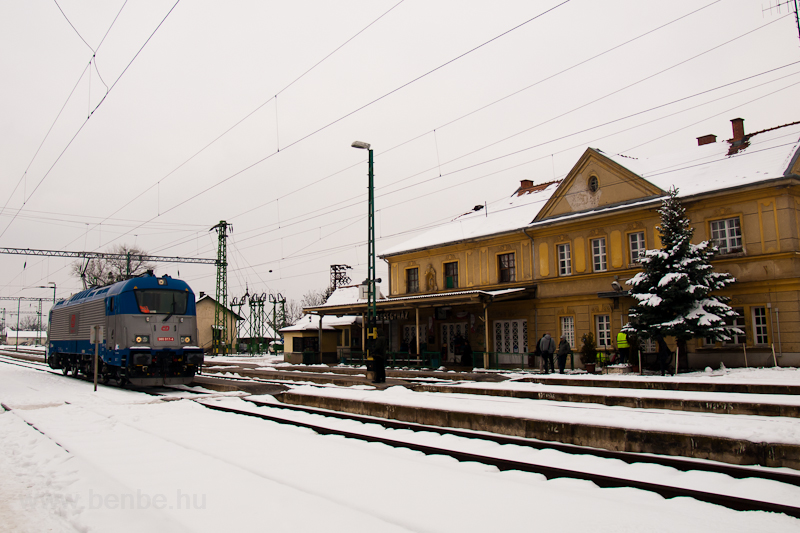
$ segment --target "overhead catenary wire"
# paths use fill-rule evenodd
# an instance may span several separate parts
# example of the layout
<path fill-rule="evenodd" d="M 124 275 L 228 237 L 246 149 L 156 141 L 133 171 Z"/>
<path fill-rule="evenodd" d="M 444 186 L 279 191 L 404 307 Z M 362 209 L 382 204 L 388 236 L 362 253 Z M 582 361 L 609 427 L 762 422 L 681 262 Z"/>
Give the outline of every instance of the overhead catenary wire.
<path fill-rule="evenodd" d="M 95 54 L 96 50 L 92 48 L 75 27 L 69 19 L 59 4 L 57 0 L 53 0 L 59 11 L 60 11 L 64 18 L 72 28 L 84 44 Z"/>
<path fill-rule="evenodd" d="M 550 157 L 554 154 L 547 154 L 549 155 L 542 156 L 533 160 L 528 161 L 514 165 L 498 171 L 487 174 L 482 175 L 462 183 L 466 183 L 474 181 L 488 177 L 494 175 L 498 173 L 507 171 L 507 170 L 531 163 L 532 162 L 545 157 Z M 401 232 L 401 234 L 406 233 L 416 233 L 420 231 L 423 231 L 446 224 L 448 220 L 442 220 L 441 223 L 427 224 L 421 227 L 416 228 L 405 232 Z M 763 95 L 755 100 L 766 97 L 779 91 L 784 90 L 790 87 L 795 85 L 800 84 L 800 81 L 787 87 L 785 87 L 767 95 Z M 383 209 L 388 209 L 392 207 L 406 203 L 414 199 L 408 199 L 386 207 Z M 740 107 L 738 106 L 727 110 L 716 114 L 711 117 L 705 117 L 701 122 L 710 118 L 726 113 L 735 108 Z M 586 143 L 581 143 L 580 145 L 572 146 L 561 151 L 555 153 L 559 153 L 571 150 L 577 147 L 584 145 Z M 437 192 L 441 192 L 447 189 L 446 186 L 436 191 L 432 191 L 432 194 L 436 194 Z M 658 172 L 661 174 L 667 172 L 671 172 L 671 170 L 663 170 Z M 593 142 L 609 136 L 606 136 L 589 142 Z M 389 238 L 393 237 L 398 235 L 389 235 L 385 237 Z M 460 169 L 453 172 L 453 174 L 465 169 Z M 610 135 L 615 135 L 621 132 L 618 131 Z M 360 240 L 355 243 L 351 243 L 351 245 L 360 243 Z M 664 118 L 663 116 L 656 121 Z M 755 151 L 751 151 L 750 153 L 755 153 Z M 475 166 L 470 166 L 468 168 L 472 168 Z M 749 102 L 755 101 L 753 99 Z M 638 127 L 637 125 L 633 127 Z M 589 129 L 594 129 L 593 127 Z M 625 130 L 633 128 L 628 128 Z M 784 144 L 780 146 L 785 146 Z M 793 75 L 798 73 L 794 73 Z M 684 110 L 680 112 L 684 112 Z"/>
<path fill-rule="evenodd" d="M 608 49 L 605 51 L 595 55 L 581 62 L 561 71 L 558 73 L 546 79 L 549 79 L 557 75 L 572 69 L 578 66 L 607 53 L 613 50 L 630 43 L 645 36 L 658 30 L 668 26 L 680 20 L 698 12 L 720 1 L 721 0 L 716 0 L 702 7 L 691 12 L 681 16 L 657 27 L 653 29 L 643 33 L 634 38 Z M 498 36 L 495 37 L 487 41 L 475 48 L 453 59 L 431 71 L 423 76 L 435 71 L 450 63 L 487 44 L 520 27 L 532 21 L 548 12 L 544 12 L 520 24 Z M 293 81 L 278 93 L 279 94 L 285 90 L 301 78 L 311 70 L 342 47 L 349 42 L 359 34 L 363 32 L 367 28 L 364 28 L 338 48 L 329 54 L 324 58 L 312 67 L 305 72 L 299 77 Z M 261 106 L 249 114 L 244 118 L 238 122 L 221 135 L 214 140 L 192 156 L 190 160 L 200 153 L 208 147 L 241 123 L 258 110 Z M 368 27 L 384 16 L 390 11 L 399 5 L 400 3 L 393 6 L 380 17 L 371 23 Z M 142 196 L 143 192 L 135 198 L 126 204 L 127 205 Z M 174 172 L 184 164 L 189 161 L 189 159 L 178 167 L 168 174 L 169 175 Z M 549 11 L 561 6 L 564 2 L 556 6 Z M 402 85 L 401 87 L 394 90 L 391 92 L 395 92 L 403 87 Z M 450 121 L 445 125 L 451 124 L 456 121 Z M 117 212 L 123 208 L 121 208 L 110 215 L 112 216 Z M 416 80 L 411 80 L 413 81 L 405 84 L 404 86 L 415 81 Z M 263 106 L 270 101 L 268 101 L 261 105 Z M 547 80 L 542 80 L 537 83 L 540 83 Z M 496 101 L 489 105 L 489 106 L 498 102 Z M 483 106 L 481 109 L 488 107 L 488 106 Z M 192 200 L 194 198 L 190 198 L 186 201 Z M 475 110 L 469 114 L 476 112 Z M 508 95 L 506 98 L 512 95 Z M 336 121 L 341 120 L 340 118 Z M 370 103 L 366 105 L 371 105 Z M 469 115 L 464 115 L 464 117 Z M 459 118 L 455 120 L 460 120 Z M 177 207 L 176 205 L 172 207 Z M 277 97 L 277 94 L 274 96 Z M 531 86 L 527 87 L 530 88 Z M 437 152 L 438 154 L 438 147 Z M 277 107 L 276 110 L 277 113 Z"/>
<path fill-rule="evenodd" d="M 647 111 L 650 111 L 664 107 L 668 105 L 683 101 L 693 97 L 708 93 L 728 86 L 772 72 L 793 65 L 794 63 L 773 69 L 768 71 L 732 82 L 704 91 L 695 94 L 690 96 L 681 98 L 668 103 L 655 106 L 647 110 L 630 115 L 610 122 L 610 123 L 617 122 L 620 120 L 641 114 Z M 542 158 L 541 157 L 528 161 L 491 173 L 482 175 L 462 183 L 466 183 L 487 177 L 498 173 L 507 171 L 507 170 L 528 164 Z M 416 233 L 442 224 L 429 224 L 403 233 Z M 798 74 L 797 72 L 785 76 L 759 85 L 754 87 L 751 87 L 733 94 L 736 94 L 762 86 L 768 83 L 772 83 L 781 79 Z M 564 138 L 600 127 L 608 124 L 606 123 L 591 127 L 576 133 L 565 136 Z M 397 206 L 412 200 L 405 200 L 385 207 L 384 209 L 388 209 Z M 579 147 L 585 143 L 578 144 L 580 145 L 573 146 L 555 153 L 561 153 Z M 352 206 L 352 202 L 347 204 L 334 210 L 335 211 L 342 210 Z M 247 240 L 271 232 L 267 231 L 254 236 L 249 237 L 243 240 Z M 717 101 L 723 98 L 727 98 L 733 95 L 726 95 L 711 101 L 712 102 Z M 641 124 L 628 128 L 620 131 L 626 131 L 641 126 Z M 609 137 L 608 135 L 591 141 L 589 142 L 594 142 L 601 139 Z M 466 169 L 459 169 L 449 174 L 453 174 Z M 438 190 L 440 192 L 447 189 L 446 186 Z M 283 227 L 286 227 L 294 224 L 287 224 L 285 221 Z M 686 112 L 688 110 L 685 109 L 677 112 L 678 113 Z M 661 120 L 666 117 L 660 117 L 653 120 Z M 305 221 L 312 217 L 308 217 L 301 220 L 301 221 Z M 706 105 L 711 102 L 706 102 L 699 105 Z M 612 133 L 611 136 L 621 133 L 619 132 Z M 554 142 L 556 138 L 545 143 Z M 359 199 L 355 198 L 353 200 L 357 203 Z M 695 106 L 688 109 L 693 109 L 700 106 Z M 550 154 L 546 157 L 551 157 L 555 154 Z M 470 166 L 465 168 L 473 168 L 474 164 Z M 666 116 L 669 117 L 677 113 L 675 113 Z M 397 235 L 390 235 L 386 237 L 392 237 Z M 436 194 L 435 190 L 430 194 Z M 644 124 L 650 123 L 654 121 L 649 121 Z M 447 221 L 443 218 L 443 222 Z M 541 146 L 540 144 L 535 146 Z M 396 190 L 391 192 L 397 192 Z M 330 211 L 326 214 L 330 214 Z M 282 256 L 281 260 L 284 259 Z M 763 96 L 759 98 L 766 97 Z M 280 238 L 287 237 L 284 236 Z M 720 113 L 717 113 L 718 116 Z"/>
<path fill-rule="evenodd" d="M 136 59 L 158 30 L 177 6 L 180 0 L 178 0 L 160 22 L 113 83 L 100 101 L 90 112 L 86 120 L 82 122 L 80 126 L 54 161 L 38 182 L 28 197 L 28 201 L 32 197 L 44 182 L 83 129 L 86 125 L 93 114 L 105 101 L 111 91 L 125 74 L 132 64 Z M 15 215 L 0 233 L 0 238 L 4 235 L 16 218 Z"/>
<path fill-rule="evenodd" d="M 297 139 L 283 147 L 283 151 L 296 145 L 310 138 L 332 126 L 388 97 L 415 83 L 499 39 L 566 4 L 572 0 L 563 0 L 562 2 L 513 27 L 424 73 L 382 95 Z M 268 160 L 281 152 L 273 152 L 209 186 L 164 211 L 165 214 L 213 190 L 234 178 Z"/>
<path fill-rule="evenodd" d="M 17 185 L 12 190 L 2 209 L 0 209 L 0 214 L 8 207 L 8 203 L 24 178 L 25 178 L 31 166 L 36 159 L 42 147 L 48 138 L 78 86 L 86 73 L 91 68 L 93 61 L 98 76 L 108 90 L 108 87 L 97 69 L 96 56 L 97 50 L 99 50 L 121 13 L 128 1 L 125 1 L 101 40 L 96 49 L 92 49 L 93 55 L 89 62 L 82 72 L 73 88 L 70 92 L 66 100 L 60 109 L 48 130 L 34 153 Z M 26 193 L 23 196 L 23 203 L 26 203 Z M 56 1 L 56 4 L 63 13 Z"/>
<path fill-rule="evenodd" d="M 783 66 L 772 69 L 709 89 L 699 92 L 620 117 L 551 139 L 542 142 L 528 147 L 448 172 L 440 175 L 440 177 L 446 177 L 488 163 L 502 159 L 572 137 L 660 109 L 743 82 L 795 65 L 800 64 L 800 60 Z M 313 211 L 284 220 L 282 226 L 283 228 L 314 218 L 308 215 L 325 211 L 324 215 L 352 207 L 363 200 L 360 195 L 349 198 L 341 202 L 339 207 L 331 208 L 334 206 L 328 205 Z M 789 77 L 799 75 L 800 70 L 782 77 L 727 95 L 712 100 L 650 121 L 636 125 L 590 141 L 594 142 L 659 120 L 724 99 Z M 437 167 L 432 167 L 413 175 L 378 188 L 378 192 L 390 188 L 408 179 L 436 170 Z M 381 196 L 398 192 L 421 184 L 415 183 L 394 190 L 381 192 Z M 560 153 L 578 147 L 586 143 L 580 144 L 554 153 Z M 244 230 L 243 235 L 259 229 Z M 424 184 L 430 184 L 432 180 L 426 179 Z M 458 159 L 458 158 L 446 162 L 449 163 Z M 551 157 L 553 153 L 546 156 Z"/>
<path fill-rule="evenodd" d="M 283 224 L 286 225 L 288 224 Z"/>
<path fill-rule="evenodd" d="M 440 129 L 453 124 L 478 112 L 488 108 L 502 101 L 562 74 L 598 58 L 619 48 L 623 47 L 657 31 L 667 27 L 679 21 L 695 14 L 721 1 L 722 0 L 714 0 L 706 5 L 680 16 L 654 28 L 640 34 L 633 38 L 616 45 L 577 63 L 522 89 L 516 91 L 448 122 L 438 127 Z M 282 89 L 271 99 L 263 103 L 194 154 L 165 176 L 162 180 L 169 176 L 208 148 L 241 124 L 262 107 L 267 104 L 275 98 L 276 127 L 276 133 L 278 128 L 277 115 L 277 96 L 283 92 L 340 49 L 403 2 L 399 2 L 376 19 L 314 65 Z M 131 200 L 127 202 L 109 216 L 112 216 L 145 194 L 151 188 L 148 188 Z M 430 133 L 430 131 L 406 141 L 387 150 L 383 153 L 387 153 L 391 151 Z M 277 199 L 268 202 L 235 216 L 240 216 L 258 208 L 268 205 Z M 293 191 L 283 195 L 279 198 L 284 198 L 301 190 L 303 188 L 298 188 Z M 535 19 L 535 17 L 508 31 L 511 31 Z M 347 169 L 342 170 L 329 176 L 325 179 L 332 177 Z M 278 141 L 277 145 L 276 154 L 280 151 L 280 146 Z M 438 140 L 437 142 L 437 158 L 438 156 Z M 391 92 L 395 92 L 400 89 L 396 89 Z M 491 40 L 496 40 L 499 36 Z M 441 65 L 438 69 L 445 65 Z"/>
<path fill-rule="evenodd" d="M 499 140 L 457 157 L 449 160 L 445 162 L 445 165 L 474 154 L 487 148 L 496 145 L 536 128 L 560 118 L 561 118 L 573 112 L 598 102 L 622 91 L 630 88 L 654 77 L 669 71 L 688 62 L 720 48 L 752 33 L 768 26 L 776 22 L 779 19 L 776 19 L 724 42 L 697 54 L 672 65 L 655 73 L 640 79 L 619 89 L 574 108 L 555 117 L 549 119 L 536 125 Z M 245 171 L 260 163 L 275 154 L 271 154 L 271 155 L 228 177 L 209 188 L 186 200 L 185 201 L 174 206 L 177 207 L 189 201 L 219 185 L 235 177 Z M 679 101 L 706 93 L 730 85 L 729 83 L 716 88 L 701 92 L 691 96 L 683 98 L 671 103 L 663 104 L 657 107 L 662 107 Z M 660 26 L 657 29 L 665 27 L 672 23 L 701 10 L 696 10 L 691 13 L 678 18 L 667 24 Z M 284 198 L 303 189 L 305 185 L 294 190 L 279 197 L 280 198 Z M 387 152 L 393 149 L 403 145 L 411 141 L 407 141 L 387 150 Z M 731 83 L 736 83 L 750 79 L 755 76 L 751 76 Z M 762 75 L 778 69 L 771 69 L 756 76 Z M 654 29 L 639 36 L 640 37 L 656 31 Z M 638 38 L 638 37 L 625 42 L 624 44 L 632 42 Z M 778 68 L 783 68 L 797 63 L 795 62 Z M 700 9 L 710 6 L 717 2 L 713 2 Z M 242 214 L 230 218 L 234 219 Z M 598 57 L 603 54 L 599 54 L 593 57 Z M 612 123 L 621 119 L 608 122 Z M 620 47 L 618 46 L 608 50 L 610 50 Z M 272 202 L 270 202 L 261 205 L 267 205 Z M 252 210 L 245 211 L 245 213 L 252 211 Z M 493 161 L 497 158 L 489 160 L 489 161 Z M 644 111 L 637 114 L 640 114 L 647 111 Z M 431 132 L 427 132 L 424 136 Z M 336 174 L 343 172 L 339 171 Z M 465 117 L 470 115 L 464 115 Z M 418 136 L 414 138 L 420 138 Z M 322 179 L 327 179 L 327 177 Z"/>
<path fill-rule="evenodd" d="M 401 1 L 391 7 L 317 62 L 292 81 L 279 90 L 275 95 L 262 103 L 197 151 L 191 156 L 161 178 L 157 182 L 146 189 L 111 213 L 108 217 L 111 217 L 141 197 L 213 145 L 251 117 L 265 106 L 274 100 L 275 104 L 276 139 L 276 153 L 280 151 L 280 147 L 278 133 L 278 108 L 277 100 L 278 96 L 308 74 L 341 49 L 400 5 L 405 0 L 399 0 Z"/>

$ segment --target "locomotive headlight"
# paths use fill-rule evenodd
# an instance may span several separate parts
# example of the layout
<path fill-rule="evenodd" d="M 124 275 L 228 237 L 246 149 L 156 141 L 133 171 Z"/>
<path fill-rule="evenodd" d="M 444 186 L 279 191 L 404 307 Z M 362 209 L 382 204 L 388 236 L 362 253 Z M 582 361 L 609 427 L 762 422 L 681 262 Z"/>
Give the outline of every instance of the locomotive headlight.
<path fill-rule="evenodd" d="M 150 339 L 149 335 L 137 335 L 134 340 L 136 344 L 150 343 Z"/>
<path fill-rule="evenodd" d="M 190 344 L 192 341 L 192 337 L 190 336 L 182 336 L 181 338 L 181 342 L 184 344 Z"/>

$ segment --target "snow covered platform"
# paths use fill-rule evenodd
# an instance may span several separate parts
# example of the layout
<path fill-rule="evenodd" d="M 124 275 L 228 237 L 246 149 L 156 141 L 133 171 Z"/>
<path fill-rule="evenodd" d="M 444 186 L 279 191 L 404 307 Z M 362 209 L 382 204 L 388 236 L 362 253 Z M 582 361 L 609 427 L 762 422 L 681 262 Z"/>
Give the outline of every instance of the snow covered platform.
<path fill-rule="evenodd" d="M 751 381 L 716 378 L 710 373 L 708 377 L 682 376 L 648 376 L 630 375 L 610 377 L 584 374 L 564 377 L 554 375 L 521 377 L 519 381 L 557 385 L 589 387 L 633 388 L 637 389 L 739 393 L 800 395 L 800 381 L 772 381 L 759 383 Z M 797 369 L 778 369 L 794 374 L 800 375 Z"/>
<path fill-rule="evenodd" d="M 220 361 L 217 357 L 211 364 L 207 361 L 203 371 L 216 372 L 239 367 L 251 370 L 271 371 L 285 373 L 294 373 L 290 375 L 315 374 L 322 374 L 342 376 L 353 376 L 365 378 L 367 370 L 365 366 L 360 367 L 341 365 L 332 366 L 323 364 L 315 365 L 300 365 L 287 363 L 267 365 L 247 362 Z M 426 378 L 442 380 L 467 380 L 485 382 L 499 382 L 507 380 L 507 376 L 497 372 L 475 371 L 466 367 L 456 370 L 441 370 L 387 367 L 386 372 L 388 377 L 399 379 L 413 379 Z"/>
<path fill-rule="evenodd" d="M 323 388 L 307 386 L 295 388 L 276 397 L 284 403 L 437 426 L 472 430 L 621 451 L 683 456 L 745 465 L 749 464 L 800 469 L 800 420 L 794 418 L 678 412 L 544 401 L 532 402 L 526 399 L 458 394 L 415 392 L 403 387 L 391 387 L 385 390 Z"/>
<path fill-rule="evenodd" d="M 417 384 L 409 386 L 414 390 L 424 392 L 452 393 L 482 395 L 578 403 L 590 403 L 644 409 L 661 409 L 722 414 L 737 414 L 763 416 L 776 416 L 800 418 L 800 395 L 726 393 L 710 392 L 691 392 L 651 389 L 614 388 L 606 387 L 600 388 L 553 385 L 548 381 L 541 383 L 510 381 L 503 383 L 492 384 L 466 383 L 450 385 L 438 384 Z"/>

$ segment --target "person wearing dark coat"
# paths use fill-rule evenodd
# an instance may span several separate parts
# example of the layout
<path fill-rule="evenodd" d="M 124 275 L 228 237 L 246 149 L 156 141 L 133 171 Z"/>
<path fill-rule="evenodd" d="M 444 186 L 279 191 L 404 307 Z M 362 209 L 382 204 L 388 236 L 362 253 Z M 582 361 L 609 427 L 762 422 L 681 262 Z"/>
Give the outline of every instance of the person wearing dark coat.
<path fill-rule="evenodd" d="M 559 371 L 563 375 L 565 372 L 565 366 L 567 357 L 571 351 L 570 345 L 567 341 L 565 335 L 561 335 L 560 341 L 557 352 L 557 359 Z"/>
<path fill-rule="evenodd" d="M 658 346 L 658 358 L 662 377 L 664 376 L 667 365 L 667 361 L 671 356 L 671 351 L 668 346 L 663 337 L 659 336 L 657 340 Z"/>
<path fill-rule="evenodd" d="M 374 341 L 371 354 L 373 358 L 374 379 L 372 383 L 385 383 L 386 379 L 385 370 L 386 340 L 381 330 Z"/>
<path fill-rule="evenodd" d="M 544 367 L 544 371 L 546 374 L 554 372 L 553 355 L 556 349 L 555 342 L 549 334 L 546 333 L 539 342 L 539 348 L 542 355 Z M 549 366 L 549 372 L 548 369 L 548 364 Z"/>
<path fill-rule="evenodd" d="M 473 352 L 470 344 L 468 338 L 464 343 L 462 350 L 462 359 L 461 364 L 467 366 L 472 366 L 473 362 L 472 358 Z"/>

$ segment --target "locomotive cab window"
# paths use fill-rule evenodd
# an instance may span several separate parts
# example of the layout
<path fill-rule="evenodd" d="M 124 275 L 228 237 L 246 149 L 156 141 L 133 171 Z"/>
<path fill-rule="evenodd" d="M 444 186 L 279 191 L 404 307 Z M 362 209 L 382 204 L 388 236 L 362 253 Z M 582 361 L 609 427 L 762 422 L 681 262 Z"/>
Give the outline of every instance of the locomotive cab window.
<path fill-rule="evenodd" d="M 188 297 L 188 293 L 173 290 L 151 289 L 145 290 L 134 290 L 137 303 L 140 312 L 148 314 L 174 314 L 181 315 L 186 314 Z"/>

